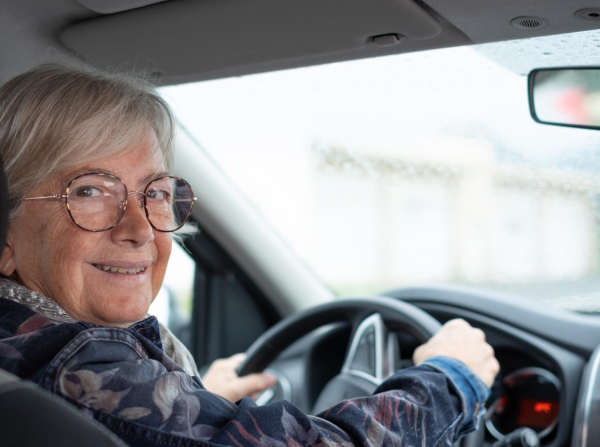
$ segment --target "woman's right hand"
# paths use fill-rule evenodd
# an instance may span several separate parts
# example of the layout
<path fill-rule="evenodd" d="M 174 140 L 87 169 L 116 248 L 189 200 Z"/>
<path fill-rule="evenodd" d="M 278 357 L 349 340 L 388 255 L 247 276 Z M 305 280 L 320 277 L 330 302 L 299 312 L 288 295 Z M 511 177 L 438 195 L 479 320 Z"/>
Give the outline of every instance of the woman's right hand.
<path fill-rule="evenodd" d="M 491 388 L 500 366 L 494 355 L 494 350 L 485 340 L 485 333 L 480 329 L 474 328 L 463 319 L 454 319 L 443 325 L 439 332 L 434 335 L 430 340 L 416 349 L 412 359 L 416 366 L 432 357 L 439 356 L 445 356 L 455 358 L 466 364 L 487 386 Z"/>
<path fill-rule="evenodd" d="M 207 390 L 211 392 L 219 395 L 233 402 L 235 402 L 247 396 L 254 397 L 259 393 L 275 385 L 276 381 L 275 377 L 267 373 L 256 373 L 241 377 L 238 376 L 237 369 L 247 356 L 243 354 L 236 354 L 228 358 L 215 360 L 210 366 L 208 370 L 202 377 L 202 381 Z"/>

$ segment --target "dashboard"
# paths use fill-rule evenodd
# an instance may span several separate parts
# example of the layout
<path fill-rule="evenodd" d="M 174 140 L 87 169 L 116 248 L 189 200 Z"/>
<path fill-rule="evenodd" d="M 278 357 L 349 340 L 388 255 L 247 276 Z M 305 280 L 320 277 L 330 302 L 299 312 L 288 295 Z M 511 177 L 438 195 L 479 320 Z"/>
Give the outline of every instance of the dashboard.
<path fill-rule="evenodd" d="M 501 370 L 492 388 L 492 394 L 486 405 L 487 411 L 479 430 L 457 443 L 457 447 L 488 447 L 520 427 L 529 427 L 538 433 L 543 447 L 594 446 L 600 436 L 600 382 L 600 317 L 580 315 L 548 308 L 537 303 L 484 290 L 459 287 L 440 287 L 391 291 L 384 295 L 404 300 L 415 305 L 443 323 L 454 318 L 462 318 L 486 332 L 486 338 L 495 350 Z M 320 392 L 331 378 L 341 371 L 351 334 L 349 325 L 338 324 L 327 326 L 315 331 L 292 345 L 273 362 L 270 368 L 280 379 L 279 385 L 268 395 L 263 397 L 263 403 L 285 397 L 308 413 L 316 413 L 319 409 L 314 407 Z M 395 334 L 398 339 L 397 368 L 412 366 L 412 352 L 421 343 L 412 334 L 400 332 Z"/>

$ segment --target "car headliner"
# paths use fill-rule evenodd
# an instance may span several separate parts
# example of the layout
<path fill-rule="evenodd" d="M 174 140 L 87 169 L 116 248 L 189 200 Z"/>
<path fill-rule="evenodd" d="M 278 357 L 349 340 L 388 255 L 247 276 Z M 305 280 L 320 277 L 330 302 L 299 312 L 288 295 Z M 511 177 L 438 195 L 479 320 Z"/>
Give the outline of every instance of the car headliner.
<path fill-rule="evenodd" d="M 409 0 L 170 0 L 4 0 L 0 5 L 0 81 L 5 80 L 41 62 L 84 60 L 103 67 L 111 66 L 144 71 L 165 85 L 240 75 L 324 63 L 445 47 L 566 33 L 600 28 L 600 21 L 578 18 L 576 12 L 591 5 L 585 0 L 432 0 L 414 2 Z M 547 26 L 537 29 L 520 29 L 511 25 L 511 20 L 523 16 L 533 16 L 547 20 Z M 377 46 L 372 37 L 391 34 L 400 36 L 399 41 L 388 46 Z"/>

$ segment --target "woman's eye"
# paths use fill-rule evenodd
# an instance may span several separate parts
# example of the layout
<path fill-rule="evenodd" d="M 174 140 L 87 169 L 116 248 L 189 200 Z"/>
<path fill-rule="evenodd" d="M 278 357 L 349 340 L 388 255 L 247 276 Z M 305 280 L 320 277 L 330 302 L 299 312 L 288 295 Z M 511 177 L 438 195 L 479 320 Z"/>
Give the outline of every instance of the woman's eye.
<path fill-rule="evenodd" d="M 155 200 L 164 201 L 168 201 L 170 197 L 170 195 L 167 191 L 155 189 L 153 189 L 148 191 L 146 195 L 148 199 Z"/>
<path fill-rule="evenodd" d="M 82 198 L 87 198 L 98 197 L 102 195 L 102 193 L 98 188 L 91 186 L 83 186 L 78 188 L 74 191 L 74 192 L 77 197 Z"/>

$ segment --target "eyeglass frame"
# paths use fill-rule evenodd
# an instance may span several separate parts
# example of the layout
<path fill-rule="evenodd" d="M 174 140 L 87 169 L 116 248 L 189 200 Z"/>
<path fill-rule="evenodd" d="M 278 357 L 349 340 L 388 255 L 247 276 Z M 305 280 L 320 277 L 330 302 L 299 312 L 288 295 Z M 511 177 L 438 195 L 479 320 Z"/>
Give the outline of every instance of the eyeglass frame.
<path fill-rule="evenodd" d="M 143 197 L 143 202 L 139 202 L 144 210 L 148 222 L 154 230 L 161 232 L 167 233 L 176 231 L 183 227 L 188 221 L 192 211 L 193 206 L 197 199 L 194 195 L 192 186 L 183 178 L 175 176 L 161 176 L 149 181 L 143 191 L 129 191 L 124 181 L 116 175 L 104 173 L 97 173 L 91 172 L 81 174 L 73 178 L 67 186 L 64 194 L 59 194 L 48 196 L 31 197 L 21 199 L 24 201 L 32 200 L 55 199 L 60 200 L 64 199 L 69 216 L 76 226 L 86 231 L 93 232 L 101 232 L 108 231 L 116 227 L 122 220 L 124 216 L 128 202 L 128 196 L 131 194 L 141 194 Z M 116 223 L 106 229 L 98 230 L 92 230 L 81 226 L 73 216 L 68 202 L 69 190 L 74 181 L 80 178 L 89 175 L 94 175 L 110 177 L 119 181 L 126 190 L 125 201 L 121 203 L 119 207 L 122 206 L 122 212 Z M 189 186 L 191 194 L 191 205 L 188 213 L 180 226 L 172 230 L 161 230 L 155 227 L 153 223 L 151 222 L 146 204 L 146 196 L 148 188 L 154 182 L 166 178 L 170 178 L 183 181 Z"/>

